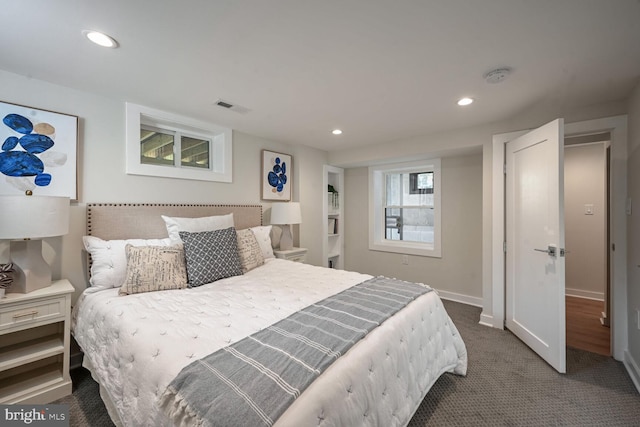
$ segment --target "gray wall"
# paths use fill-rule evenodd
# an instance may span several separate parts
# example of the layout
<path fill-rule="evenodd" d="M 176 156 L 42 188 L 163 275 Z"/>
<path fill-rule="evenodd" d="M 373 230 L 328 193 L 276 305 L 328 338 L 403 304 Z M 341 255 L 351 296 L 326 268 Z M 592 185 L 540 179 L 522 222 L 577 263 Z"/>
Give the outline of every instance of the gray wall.
<path fill-rule="evenodd" d="M 628 263 L 627 267 L 628 289 L 627 299 L 628 309 L 628 353 L 624 359 L 628 366 L 635 366 L 635 377 L 636 385 L 640 390 L 640 326 L 638 322 L 638 310 L 640 310 L 640 84 L 638 84 L 630 97 L 628 117 L 629 134 L 628 145 L 628 196 L 632 199 L 633 205 L 632 214 L 627 216 L 628 248 Z"/>
<path fill-rule="evenodd" d="M 405 280 L 425 283 L 439 290 L 442 296 L 478 305 L 482 303 L 482 154 L 442 158 L 442 258 L 438 258 L 409 255 L 409 265 L 402 265 L 402 254 L 368 250 L 368 168 L 350 168 L 345 171 L 345 269 L 358 271 L 374 275 L 385 275 Z"/>
<path fill-rule="evenodd" d="M 585 145 L 569 145 L 565 147 L 564 155 L 565 191 L 565 246 L 569 252 L 566 255 L 566 294 L 576 296 L 604 300 L 607 278 L 606 261 L 607 253 L 606 226 L 607 222 L 606 187 L 606 153 L 605 142 Z M 593 204 L 592 215 L 585 215 L 585 204 Z"/>
<path fill-rule="evenodd" d="M 291 154 L 293 158 L 293 198 L 301 202 L 303 222 L 296 230 L 300 245 L 309 248 L 308 260 L 315 264 L 321 264 L 321 248 L 315 244 L 321 240 L 321 202 L 324 193 L 318 193 L 322 182 L 322 166 L 327 160 L 328 153 L 302 146 L 293 146 L 237 132 L 233 132 L 233 183 L 220 183 L 130 175 L 125 174 L 125 101 L 107 98 L 6 72 L 0 71 L 1 100 L 79 116 L 78 173 L 79 197 L 77 202 L 72 203 L 70 233 L 63 237 L 45 239 L 43 246 L 44 258 L 52 265 L 53 279 L 68 278 L 77 290 L 76 297 L 86 286 L 84 259 L 81 238 L 85 233 L 86 202 L 202 203 L 238 203 L 263 204 L 265 209 L 265 222 L 269 220 L 270 204 L 261 202 L 259 181 L 261 160 L 260 152 L 264 148 Z M 9 260 L 8 242 L 0 242 L 0 263 Z"/>

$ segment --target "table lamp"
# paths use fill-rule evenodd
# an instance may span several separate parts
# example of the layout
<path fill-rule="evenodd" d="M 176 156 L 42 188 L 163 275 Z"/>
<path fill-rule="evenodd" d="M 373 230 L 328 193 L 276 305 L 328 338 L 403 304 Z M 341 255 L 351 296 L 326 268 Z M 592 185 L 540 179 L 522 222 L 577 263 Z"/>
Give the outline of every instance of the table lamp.
<path fill-rule="evenodd" d="M 300 204 L 297 202 L 282 202 L 280 203 L 273 203 L 271 209 L 271 224 L 278 225 L 283 225 L 282 230 L 282 235 L 280 241 L 280 250 L 291 250 L 293 247 L 293 238 L 291 228 L 291 224 L 301 224 L 301 215 Z"/>
<path fill-rule="evenodd" d="M 14 265 L 14 279 L 10 292 L 28 293 L 51 285 L 51 269 L 42 256 L 42 238 L 66 235 L 69 230 L 69 219 L 70 199 L 66 197 L 23 195 L 0 196 L 0 239 L 10 240 L 10 258 Z"/>

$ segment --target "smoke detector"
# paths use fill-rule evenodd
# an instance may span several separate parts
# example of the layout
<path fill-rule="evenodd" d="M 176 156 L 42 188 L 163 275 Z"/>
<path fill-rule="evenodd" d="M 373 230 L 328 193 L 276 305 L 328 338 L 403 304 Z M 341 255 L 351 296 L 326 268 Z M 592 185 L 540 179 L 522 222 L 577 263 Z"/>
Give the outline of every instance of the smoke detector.
<path fill-rule="evenodd" d="M 499 68 L 491 71 L 484 75 L 485 80 L 487 83 L 494 84 L 500 83 L 508 77 L 511 72 L 510 68 L 505 67 L 503 68 Z"/>

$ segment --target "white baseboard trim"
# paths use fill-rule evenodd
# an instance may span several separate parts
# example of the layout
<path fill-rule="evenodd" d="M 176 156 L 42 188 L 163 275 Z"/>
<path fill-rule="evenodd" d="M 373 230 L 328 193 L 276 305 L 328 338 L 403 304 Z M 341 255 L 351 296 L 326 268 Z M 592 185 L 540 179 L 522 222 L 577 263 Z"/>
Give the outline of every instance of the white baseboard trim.
<path fill-rule="evenodd" d="M 484 314 L 486 313 L 482 312 L 480 318 L 479 324 L 485 326 L 491 327 L 495 327 L 494 324 L 494 319 L 492 315 Z"/>
<path fill-rule="evenodd" d="M 640 369 L 638 364 L 633 358 L 629 351 L 625 349 L 623 363 L 627 370 L 627 371 L 639 393 L 640 393 Z"/>
<path fill-rule="evenodd" d="M 604 293 L 602 292 L 585 291 L 583 290 L 572 288 L 565 288 L 565 295 L 568 296 L 577 297 L 595 300 L 604 301 Z"/>
<path fill-rule="evenodd" d="M 467 296 L 468 295 L 459 294 L 451 292 L 434 289 L 441 298 L 452 301 L 474 306 L 478 307 L 482 307 L 483 302 L 482 298 Z"/>

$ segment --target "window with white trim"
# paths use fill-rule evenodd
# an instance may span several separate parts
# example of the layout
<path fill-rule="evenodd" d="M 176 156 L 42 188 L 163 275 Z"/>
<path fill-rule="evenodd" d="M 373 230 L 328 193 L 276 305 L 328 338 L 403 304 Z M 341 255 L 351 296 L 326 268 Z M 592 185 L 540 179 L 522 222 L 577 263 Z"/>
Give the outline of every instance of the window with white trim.
<path fill-rule="evenodd" d="M 380 166 L 369 167 L 370 214 L 369 235 L 369 249 L 374 250 L 435 257 L 441 257 L 440 192 L 441 185 L 440 158 L 414 162 L 402 163 Z"/>
<path fill-rule="evenodd" d="M 232 133 L 231 129 L 133 104 L 126 103 L 127 124 L 127 173 L 132 174 L 187 179 L 226 182 L 232 182 Z"/>

